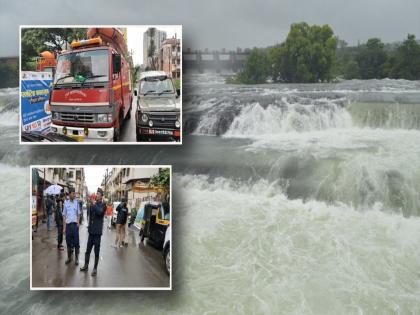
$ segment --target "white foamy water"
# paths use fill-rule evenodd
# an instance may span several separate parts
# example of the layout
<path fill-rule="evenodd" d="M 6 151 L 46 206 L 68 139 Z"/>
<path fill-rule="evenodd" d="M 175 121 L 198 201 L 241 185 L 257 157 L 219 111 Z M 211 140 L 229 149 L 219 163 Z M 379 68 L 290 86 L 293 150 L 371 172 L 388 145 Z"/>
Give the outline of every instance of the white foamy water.
<path fill-rule="evenodd" d="M 175 249 L 174 274 L 174 292 L 167 294 L 94 292 L 87 297 L 82 293 L 38 293 L 24 294 L 28 288 L 28 262 L 27 245 L 16 253 L 8 252 L 8 259 L 2 259 L 0 280 L 2 285 L 1 305 L 14 305 L 15 313 L 48 314 L 65 313 L 113 314 L 138 312 L 140 304 L 142 313 L 179 314 L 215 313 L 220 314 L 413 314 L 420 312 L 419 294 L 420 258 L 418 247 L 420 240 L 420 218 L 406 219 L 399 215 L 389 214 L 378 208 L 367 212 L 359 212 L 346 205 L 331 206 L 317 201 L 290 200 L 275 186 L 263 180 L 252 185 L 223 178 L 211 180 L 206 176 L 178 175 L 174 179 L 176 215 L 174 226 Z M 12 232 L 15 226 L 27 225 L 29 218 L 21 214 L 9 222 L 8 227 L 2 226 L 1 240 L 3 245 L 15 242 L 25 244 L 28 234 L 24 233 L 16 239 Z M 8 181 L 24 187 L 17 191 L 21 201 L 26 201 L 28 194 L 25 185 L 27 181 L 26 169 L 8 167 L 2 173 Z M 22 213 L 27 209 L 27 202 L 17 203 L 13 189 L 2 192 L 2 198 L 7 198 L 6 205 Z"/>
<path fill-rule="evenodd" d="M 343 128 L 350 127 L 352 123 L 350 115 L 345 109 L 334 104 L 328 104 L 326 108 L 321 106 L 309 105 L 289 104 L 285 107 L 273 106 L 269 106 L 265 109 L 257 103 L 243 108 L 241 112 L 234 120 L 225 134 L 227 136 L 251 136 L 280 134 L 285 132 L 296 131 L 320 130 L 334 128 Z"/>
<path fill-rule="evenodd" d="M 5 111 L 7 112 L 0 113 L 0 126 L 18 126 L 19 124 L 19 115 L 17 112 L 9 111 Z"/>
<path fill-rule="evenodd" d="M 9 129 L 2 139 L 0 172 L 2 208 L 0 226 L 0 309 L 8 314 L 113 314 L 117 313 L 210 314 L 420 314 L 420 131 L 418 127 L 419 83 L 399 80 L 349 81 L 337 84 L 240 86 L 226 85 L 216 76 L 192 76 L 184 89 L 185 122 L 197 133 L 216 137 L 184 137 L 184 146 L 170 149 L 154 147 L 143 150 L 128 148 L 118 158 L 105 147 L 85 148 L 21 148 Z M 165 294 L 153 292 L 45 293 L 29 292 L 28 230 L 29 226 L 29 163 L 107 164 L 172 163 L 176 173 L 173 183 L 174 290 Z"/>

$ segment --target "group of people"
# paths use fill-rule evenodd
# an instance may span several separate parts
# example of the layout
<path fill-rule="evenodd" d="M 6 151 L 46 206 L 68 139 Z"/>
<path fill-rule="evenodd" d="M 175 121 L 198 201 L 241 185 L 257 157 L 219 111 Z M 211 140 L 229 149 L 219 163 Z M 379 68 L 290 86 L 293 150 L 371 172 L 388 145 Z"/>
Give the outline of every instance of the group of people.
<path fill-rule="evenodd" d="M 54 213 L 57 229 L 57 250 L 65 250 L 62 244 L 63 240 L 63 235 L 65 235 L 67 248 L 67 258 L 64 264 L 68 265 L 74 260 L 75 265 L 79 264 L 80 241 L 79 240 L 79 228 L 83 219 L 83 212 L 82 210 L 83 202 L 76 196 L 74 188 L 70 187 L 69 192 L 67 196 L 62 195 L 55 197 L 51 196 L 47 199 L 46 206 L 48 218 L 47 225 L 48 230 L 51 230 L 53 212 Z M 88 233 L 88 238 L 84 260 L 84 264 L 79 270 L 83 272 L 88 271 L 91 252 L 93 248 L 95 257 L 93 269 L 91 275 L 96 277 L 99 260 L 101 240 L 105 215 L 112 217 L 112 206 L 106 204 L 103 197 L 104 194 L 102 189 L 98 188 L 95 196 L 91 196 L 90 202 L 87 207 Z M 125 199 L 117 206 L 116 231 L 115 247 L 122 247 L 125 242 L 125 230 L 128 214 L 128 209 Z"/>

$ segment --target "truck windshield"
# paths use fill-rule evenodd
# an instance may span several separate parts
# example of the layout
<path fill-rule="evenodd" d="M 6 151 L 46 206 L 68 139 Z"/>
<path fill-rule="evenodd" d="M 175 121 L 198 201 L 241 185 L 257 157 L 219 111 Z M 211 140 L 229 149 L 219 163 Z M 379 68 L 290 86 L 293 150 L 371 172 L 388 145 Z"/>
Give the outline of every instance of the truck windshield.
<path fill-rule="evenodd" d="M 140 85 L 140 94 L 146 95 L 153 94 L 161 95 L 164 94 L 171 94 L 175 93 L 171 79 L 166 77 L 164 78 L 157 77 L 155 78 L 148 78 L 141 80 Z"/>
<path fill-rule="evenodd" d="M 56 73 L 54 80 L 54 84 L 58 85 L 61 84 L 75 83 L 94 82 L 107 82 L 109 79 L 109 54 L 108 50 L 102 49 L 100 50 L 94 50 L 75 52 L 70 53 L 59 56 L 57 64 Z"/>

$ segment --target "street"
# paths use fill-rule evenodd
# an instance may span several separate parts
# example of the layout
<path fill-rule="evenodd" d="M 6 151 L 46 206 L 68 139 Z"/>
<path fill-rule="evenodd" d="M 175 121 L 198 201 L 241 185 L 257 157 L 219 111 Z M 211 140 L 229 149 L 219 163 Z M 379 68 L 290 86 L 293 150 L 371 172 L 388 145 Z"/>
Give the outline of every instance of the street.
<path fill-rule="evenodd" d="M 137 101 L 137 97 L 133 95 L 133 99 L 131 113 L 131 118 L 128 120 L 124 121 L 124 125 L 122 127 L 120 138 L 120 142 L 136 142 L 136 118 L 135 120 Z"/>
<path fill-rule="evenodd" d="M 129 246 L 121 248 L 115 248 L 111 247 L 115 240 L 115 228 L 108 230 L 106 217 L 105 219 L 101 243 L 100 258 L 98 266 L 98 273 L 96 277 L 90 276 L 93 268 L 94 254 L 92 250 L 88 272 L 81 272 L 79 267 L 83 266 L 87 240 L 88 236 L 86 214 L 85 215 L 83 224 L 79 227 L 80 249 L 79 266 L 75 266 L 74 261 L 68 265 L 64 263 L 67 257 L 65 237 L 63 243 L 64 251 L 57 250 L 57 230 L 54 223 L 51 231 L 47 231 L 46 223 L 41 223 L 32 241 L 32 287 L 39 287 L 132 287 L 161 287 L 169 288 L 169 277 L 166 273 L 162 252 L 148 245 L 139 245 L 138 232 L 134 229 L 128 229 L 126 241 Z"/>

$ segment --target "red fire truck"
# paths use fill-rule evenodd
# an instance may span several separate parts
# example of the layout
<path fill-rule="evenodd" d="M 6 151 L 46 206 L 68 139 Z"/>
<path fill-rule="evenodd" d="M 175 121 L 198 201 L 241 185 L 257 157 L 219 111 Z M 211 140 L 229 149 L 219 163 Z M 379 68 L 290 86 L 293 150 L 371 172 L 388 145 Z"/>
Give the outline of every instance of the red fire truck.
<path fill-rule="evenodd" d="M 87 32 L 87 39 L 72 42 L 70 50 L 62 52 L 58 55 L 56 71 L 54 78 L 50 101 L 52 116 L 51 132 L 66 135 L 80 141 L 118 141 L 124 120 L 130 118 L 132 105 L 132 93 L 130 74 L 130 65 L 127 59 L 127 48 L 123 34 L 118 28 L 89 28 Z"/>

